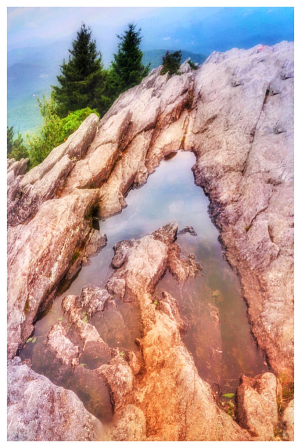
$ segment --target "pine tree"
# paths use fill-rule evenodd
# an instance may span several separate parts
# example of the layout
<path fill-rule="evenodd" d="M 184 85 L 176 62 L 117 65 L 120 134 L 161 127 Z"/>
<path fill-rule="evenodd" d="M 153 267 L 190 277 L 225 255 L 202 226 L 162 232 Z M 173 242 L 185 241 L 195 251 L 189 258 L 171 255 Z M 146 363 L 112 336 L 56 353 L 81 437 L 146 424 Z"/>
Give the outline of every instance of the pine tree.
<path fill-rule="evenodd" d="M 9 127 L 7 125 L 7 157 L 9 158 L 13 158 L 16 160 L 20 160 L 23 158 L 28 158 L 28 152 L 26 147 L 24 144 L 22 135 L 17 130 L 17 137 L 18 138 L 14 139 L 14 130 L 13 126 Z"/>
<path fill-rule="evenodd" d="M 61 75 L 57 77 L 61 87 L 56 86 L 52 86 L 53 90 L 52 96 L 57 105 L 57 114 L 62 118 L 67 116 L 70 111 L 75 111 L 86 107 L 95 108 L 101 113 L 103 112 L 102 107 L 102 97 L 106 88 L 106 74 L 103 68 L 101 53 L 97 51 L 95 40 L 92 40 L 92 32 L 90 27 L 86 28 L 85 24 L 82 24 L 80 29 L 77 33 L 77 38 L 72 43 L 72 50 L 69 49 L 69 60 L 67 64 L 64 60 L 61 66 Z"/>
<path fill-rule="evenodd" d="M 7 154 L 10 154 L 13 148 L 13 142 L 14 130 L 13 126 L 9 127 L 7 125 Z"/>
<path fill-rule="evenodd" d="M 128 30 L 122 35 L 117 35 L 120 41 L 117 54 L 114 54 L 114 60 L 111 65 L 111 69 L 109 72 L 110 93 L 116 98 L 123 92 L 140 83 L 144 77 L 148 75 L 150 67 L 150 62 L 146 67 L 142 63 L 143 54 L 139 47 L 142 39 L 140 34 L 141 30 L 135 31 L 136 26 L 133 23 L 128 25 Z"/>
<path fill-rule="evenodd" d="M 177 74 L 181 64 L 182 53 L 181 51 L 177 51 L 173 53 L 169 54 L 168 50 L 163 58 L 163 67 L 160 74 L 165 75 L 168 71 L 170 75 L 175 74 Z"/>

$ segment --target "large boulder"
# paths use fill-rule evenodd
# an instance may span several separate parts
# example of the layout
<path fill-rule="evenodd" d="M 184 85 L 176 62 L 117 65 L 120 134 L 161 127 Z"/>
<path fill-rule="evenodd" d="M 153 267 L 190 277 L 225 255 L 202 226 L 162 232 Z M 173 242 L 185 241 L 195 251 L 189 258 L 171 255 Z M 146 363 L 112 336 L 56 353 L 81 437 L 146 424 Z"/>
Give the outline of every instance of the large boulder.
<path fill-rule="evenodd" d="M 36 373 L 26 365 L 22 365 L 20 358 L 17 357 L 8 364 L 8 426 L 7 439 L 10 441 L 89 441 L 98 440 L 102 437 L 103 429 L 102 423 L 85 409 L 82 403 L 74 392 L 56 386 L 45 377 Z"/>

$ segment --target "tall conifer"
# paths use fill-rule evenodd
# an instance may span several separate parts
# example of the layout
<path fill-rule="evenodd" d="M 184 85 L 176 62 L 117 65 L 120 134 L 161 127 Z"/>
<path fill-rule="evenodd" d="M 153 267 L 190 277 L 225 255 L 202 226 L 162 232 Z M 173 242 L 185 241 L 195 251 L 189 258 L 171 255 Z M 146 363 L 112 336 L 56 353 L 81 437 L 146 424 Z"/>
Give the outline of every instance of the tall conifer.
<path fill-rule="evenodd" d="M 72 50 L 69 49 L 69 60 L 67 64 L 64 60 L 61 66 L 61 75 L 57 76 L 60 86 L 52 86 L 53 90 L 52 94 L 53 98 L 57 104 L 57 114 L 62 118 L 67 116 L 69 111 L 75 111 L 86 107 L 95 108 L 101 113 L 103 113 L 102 106 L 102 97 L 105 90 L 106 74 L 103 68 L 101 53 L 96 50 L 96 42 L 91 37 L 93 31 L 83 23 L 80 29 L 77 33 L 77 38 L 72 43 Z"/>
<path fill-rule="evenodd" d="M 143 78 L 148 75 L 150 67 L 150 62 L 146 67 L 142 63 L 143 54 L 139 47 L 142 39 L 140 34 L 141 30 L 135 31 L 136 26 L 133 23 L 128 25 L 128 30 L 122 35 L 117 35 L 120 41 L 117 54 L 114 54 L 114 60 L 112 63 L 110 74 L 110 89 L 116 98 L 119 94 L 140 83 Z"/>

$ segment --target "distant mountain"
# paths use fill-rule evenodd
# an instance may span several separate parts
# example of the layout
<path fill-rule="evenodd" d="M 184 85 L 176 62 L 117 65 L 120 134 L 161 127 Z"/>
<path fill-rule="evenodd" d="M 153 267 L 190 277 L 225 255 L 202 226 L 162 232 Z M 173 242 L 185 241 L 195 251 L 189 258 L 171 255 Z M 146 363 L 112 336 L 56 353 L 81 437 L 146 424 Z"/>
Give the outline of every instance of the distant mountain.
<path fill-rule="evenodd" d="M 156 8 L 152 17 L 137 20 L 137 25 L 142 28 L 142 37 L 141 48 L 144 54 L 143 63 L 151 62 L 151 69 L 161 64 L 167 47 L 172 52 L 176 50 L 182 50 L 183 57 L 182 61 L 190 57 L 193 62 L 203 63 L 205 55 L 209 55 L 214 51 L 227 51 L 234 47 L 239 48 L 250 48 L 258 44 L 273 45 L 283 40 L 294 41 L 294 8 L 270 7 L 249 7 L 233 8 L 205 8 L 205 14 L 203 8 L 191 8 L 189 20 L 179 19 L 181 8 L 170 8 L 169 20 L 160 18 L 160 8 Z M 25 41 L 17 48 L 12 48 L 10 44 L 7 59 L 8 75 L 7 79 L 8 117 L 8 124 L 13 126 L 21 132 L 34 128 L 41 120 L 34 95 L 41 96 L 43 92 L 49 95 L 50 91 L 50 84 L 55 85 L 57 81 L 56 76 L 60 74 L 60 66 L 64 59 L 68 60 L 72 40 L 76 37 L 76 32 L 68 37 L 52 42 L 39 39 L 26 41 L 32 46 L 25 46 Z M 96 21 L 92 27 L 98 50 L 102 53 L 104 66 L 108 67 L 113 58 L 113 53 L 117 51 L 118 40 L 115 33 L 122 33 L 125 27 L 120 24 L 114 28 L 112 24 L 99 27 Z M 177 13 L 177 21 L 173 14 Z"/>
<path fill-rule="evenodd" d="M 36 97 L 41 97 L 44 91 L 46 97 L 50 97 L 51 85 L 58 85 L 56 76 L 60 74 L 60 65 L 67 50 L 61 47 L 56 53 L 52 44 L 43 49 L 43 47 L 31 47 L 15 50 L 11 50 L 8 54 L 9 64 L 7 72 L 8 126 L 12 126 L 22 134 L 28 131 L 34 131 L 42 122 Z M 151 62 L 151 69 L 156 67 L 162 64 L 162 57 L 166 54 L 166 49 L 145 51 L 143 57 L 143 64 L 145 65 Z M 193 62 L 201 64 L 206 58 L 206 56 L 182 50 L 182 61 L 190 57 Z M 169 50 L 172 52 L 176 50 Z"/>
<path fill-rule="evenodd" d="M 274 45 L 284 40 L 289 41 L 294 41 L 294 8 L 274 7 L 226 7 L 224 8 L 216 8 L 214 12 L 209 16 L 200 19 L 198 13 L 189 21 L 185 21 L 176 24 L 172 23 L 161 25 L 159 22 L 156 26 L 145 19 L 138 24 L 142 27 L 144 37 L 141 47 L 142 51 L 165 47 L 168 42 L 169 48 L 175 48 L 184 49 L 195 53 L 210 54 L 214 51 L 224 52 L 233 48 L 241 48 L 248 49 L 258 44 L 269 45 Z"/>
<path fill-rule="evenodd" d="M 154 50 L 144 51 L 142 61 L 144 65 L 147 65 L 150 61 L 151 65 L 150 68 L 152 69 L 157 67 L 162 64 L 162 59 L 164 55 L 165 57 L 166 51 L 167 50 L 161 49 L 157 49 L 159 50 Z M 200 65 L 204 62 L 207 57 L 206 55 L 194 53 L 184 50 L 180 50 L 182 51 L 182 57 L 181 62 L 183 62 L 190 57 L 191 61 Z M 170 54 L 177 50 L 169 50 Z"/>

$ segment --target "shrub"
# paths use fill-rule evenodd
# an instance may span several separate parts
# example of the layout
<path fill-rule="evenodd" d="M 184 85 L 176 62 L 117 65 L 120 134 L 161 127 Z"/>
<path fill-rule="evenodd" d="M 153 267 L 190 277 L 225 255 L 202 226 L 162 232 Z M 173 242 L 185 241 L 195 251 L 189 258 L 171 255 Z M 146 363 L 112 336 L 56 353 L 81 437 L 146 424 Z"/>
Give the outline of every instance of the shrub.
<path fill-rule="evenodd" d="M 99 115 L 96 110 L 93 110 L 88 107 L 74 112 L 70 112 L 65 118 L 61 119 L 56 113 L 56 104 L 52 96 L 49 101 L 45 99 L 45 95 L 44 94 L 42 100 L 38 99 L 41 114 L 43 117 L 43 125 L 41 126 L 36 134 L 28 134 L 26 135 L 31 168 L 42 162 L 49 154 L 53 149 L 63 143 L 72 133 L 76 131 L 82 122 L 93 112 Z"/>

